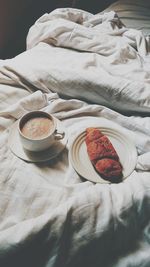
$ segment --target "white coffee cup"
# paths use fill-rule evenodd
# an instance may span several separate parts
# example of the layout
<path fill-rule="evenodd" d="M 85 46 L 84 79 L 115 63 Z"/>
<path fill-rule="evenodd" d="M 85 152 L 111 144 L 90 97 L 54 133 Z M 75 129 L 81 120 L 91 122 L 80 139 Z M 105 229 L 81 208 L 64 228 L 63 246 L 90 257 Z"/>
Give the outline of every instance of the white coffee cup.
<path fill-rule="evenodd" d="M 58 132 L 57 127 L 57 122 L 55 117 L 43 111 L 31 111 L 22 116 L 19 122 L 18 129 L 20 137 L 20 138 L 23 148 L 27 150 L 36 152 L 48 149 L 52 145 L 59 140 L 64 138 L 65 133 L 63 132 Z"/>

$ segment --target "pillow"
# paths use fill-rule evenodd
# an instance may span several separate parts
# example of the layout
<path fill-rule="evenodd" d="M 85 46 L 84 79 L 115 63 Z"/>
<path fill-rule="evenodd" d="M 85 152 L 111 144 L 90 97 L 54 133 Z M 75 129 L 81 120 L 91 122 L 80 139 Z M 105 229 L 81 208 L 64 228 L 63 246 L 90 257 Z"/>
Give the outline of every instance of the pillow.
<path fill-rule="evenodd" d="M 150 1 L 146 0 L 120 0 L 112 4 L 106 9 L 103 12 L 115 11 L 118 15 L 121 20 L 125 25 L 126 27 L 131 28 L 137 29 L 142 31 L 144 35 L 150 35 Z"/>

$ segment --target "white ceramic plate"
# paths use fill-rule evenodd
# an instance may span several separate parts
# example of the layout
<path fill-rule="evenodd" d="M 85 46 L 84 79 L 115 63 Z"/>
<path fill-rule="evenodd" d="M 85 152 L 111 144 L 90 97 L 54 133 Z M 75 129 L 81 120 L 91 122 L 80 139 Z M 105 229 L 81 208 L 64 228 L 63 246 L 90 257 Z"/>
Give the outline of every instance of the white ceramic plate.
<path fill-rule="evenodd" d="M 136 148 L 132 141 L 123 133 L 115 129 L 104 127 L 96 127 L 101 130 L 103 134 L 107 136 L 113 145 L 115 149 L 118 154 L 120 161 L 123 167 L 123 179 L 127 178 L 133 171 L 135 167 L 137 160 L 137 153 Z M 109 181 L 102 179 L 98 173 L 95 170 L 88 156 L 87 151 L 85 140 L 85 138 L 86 132 L 84 131 L 80 134 L 79 134 L 73 142 L 70 150 L 69 157 L 74 168 L 78 173 L 80 175 L 84 178 L 90 181 L 97 183 L 110 183 Z"/>
<path fill-rule="evenodd" d="M 64 138 L 58 141 L 48 149 L 43 151 L 37 152 L 31 152 L 23 149 L 20 139 L 18 131 L 18 121 L 15 123 L 11 129 L 9 137 L 9 147 L 13 154 L 22 159 L 28 162 L 42 162 L 50 160 L 56 157 L 65 147 L 67 143 L 68 138 L 66 129 L 62 126 L 62 124 L 58 119 L 57 122 L 57 127 L 58 131 L 63 132 L 65 132 L 65 134 Z"/>

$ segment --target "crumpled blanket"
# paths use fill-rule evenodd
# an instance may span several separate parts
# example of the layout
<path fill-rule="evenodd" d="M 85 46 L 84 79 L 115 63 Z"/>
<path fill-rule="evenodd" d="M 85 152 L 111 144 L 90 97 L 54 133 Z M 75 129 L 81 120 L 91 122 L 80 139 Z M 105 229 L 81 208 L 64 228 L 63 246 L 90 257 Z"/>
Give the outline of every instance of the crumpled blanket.
<path fill-rule="evenodd" d="M 150 267 L 149 245 L 150 241 L 150 215 L 149 211 L 150 199 L 150 118 L 139 112 L 149 111 L 149 51 L 140 48 L 149 40 L 144 38 L 140 32 L 126 29 L 119 20 L 114 13 L 93 15 L 83 11 L 62 9 L 43 16 L 31 29 L 28 36 L 28 50 L 13 59 L 0 62 L 0 170 L 0 266 L 5 267 L 13 266 L 18 267 L 77 267 L 81 266 L 94 267 L 128 267 Z M 134 141 L 138 154 L 137 164 L 134 171 L 124 182 L 117 184 L 95 184 L 80 177 L 73 168 L 69 156 L 69 149 L 75 137 L 86 127 L 95 124 L 111 127 L 122 131 Z M 9 136 L 13 123 L 25 113 L 35 109 L 39 109 L 51 113 L 59 119 L 67 130 L 69 136 L 67 146 L 61 154 L 51 161 L 37 164 L 28 163 L 16 157 L 9 149 Z M 93 41 L 86 42 L 88 34 L 103 46 L 102 30 L 105 37 L 118 45 L 119 50 L 112 46 L 113 53 L 108 45 L 109 53 L 104 55 L 97 50 L 93 51 Z M 77 30 L 77 47 L 70 48 L 66 38 L 72 28 Z M 113 110 L 115 106 L 121 111 L 138 111 L 139 115 L 126 116 Z M 56 16 L 58 20 L 52 40 L 48 35 L 42 40 L 44 32 L 51 31 L 51 24 L 55 27 Z M 84 39 L 82 26 L 85 30 L 85 42 L 87 51 L 79 49 L 82 43 L 78 42 Z M 66 42 L 66 47 L 56 46 L 60 40 Z M 112 65 L 114 58 L 122 60 Z M 68 25 L 68 33 L 64 31 L 64 25 Z M 59 24 L 59 16 L 63 20 L 64 24 Z M 92 105 L 81 99 L 91 100 Z M 135 34 L 134 38 L 128 36 L 131 32 Z M 54 44 L 54 37 L 58 37 Z M 127 55 L 127 62 L 123 63 Z M 65 39 L 60 39 L 63 34 Z M 68 96 L 68 100 L 63 97 Z M 103 53 L 107 52 L 104 48 Z"/>
<path fill-rule="evenodd" d="M 4 92 L 0 86 L 0 90 L 7 107 L 1 111 L 0 122 L 1 138 L 0 169 L 0 212 L 1 216 L 0 229 L 0 266 L 34 266 L 38 267 L 57 266 L 90 266 L 113 266 L 117 267 L 130 266 L 134 267 L 149 266 L 150 262 L 149 245 L 150 236 L 149 232 L 150 222 L 149 210 L 150 200 L 150 167 L 149 158 L 150 154 L 149 117 L 127 117 L 100 105 L 91 105 L 75 99 L 65 100 L 53 93 L 45 94 L 39 91 L 25 96 L 25 90 L 13 88 L 10 92 L 6 87 Z M 95 124 L 107 126 L 122 130 L 134 140 L 138 153 L 138 159 L 136 167 L 132 174 L 121 184 L 97 184 L 81 179 L 72 166 L 68 154 L 70 146 L 75 137 L 86 127 Z M 10 131 L 14 121 L 28 111 L 36 109 L 39 102 L 39 108 L 52 114 L 61 120 L 69 135 L 66 149 L 56 158 L 49 162 L 34 164 L 25 162 L 11 153 L 8 144 Z M 16 93 L 16 103 L 12 99 L 12 105 L 7 105 L 7 99 L 12 95 L 13 89 Z"/>
<path fill-rule="evenodd" d="M 81 10 L 67 8 L 65 9 L 57 9 L 49 14 L 44 14 L 30 29 L 27 38 L 27 51 L 10 60 L 0 61 L 0 82 L 4 84 L 11 84 L 17 86 L 19 85 L 33 92 L 39 89 L 48 94 L 49 91 L 59 93 L 62 97 L 77 98 L 90 102 L 107 106 L 122 113 L 145 112 L 149 113 L 150 102 L 149 98 L 150 82 L 150 58 L 149 54 L 150 50 L 150 41 L 149 36 L 145 37 L 142 32 L 134 29 L 129 29 L 125 27 L 115 12 L 99 13 L 95 15 Z"/>

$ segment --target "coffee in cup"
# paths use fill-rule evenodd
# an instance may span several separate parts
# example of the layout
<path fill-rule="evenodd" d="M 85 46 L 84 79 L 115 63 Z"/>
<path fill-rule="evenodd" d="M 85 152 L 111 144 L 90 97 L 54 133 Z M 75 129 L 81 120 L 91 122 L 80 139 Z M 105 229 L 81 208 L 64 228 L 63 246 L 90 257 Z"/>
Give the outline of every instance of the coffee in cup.
<path fill-rule="evenodd" d="M 61 139 L 64 137 L 64 133 L 58 133 L 56 119 L 51 115 L 46 112 L 40 111 L 33 111 L 27 113 L 20 119 L 19 124 L 19 128 L 18 128 L 21 141 L 21 142 L 23 146 L 26 150 L 35 151 L 41 151 L 47 149 L 59 139 Z"/>

